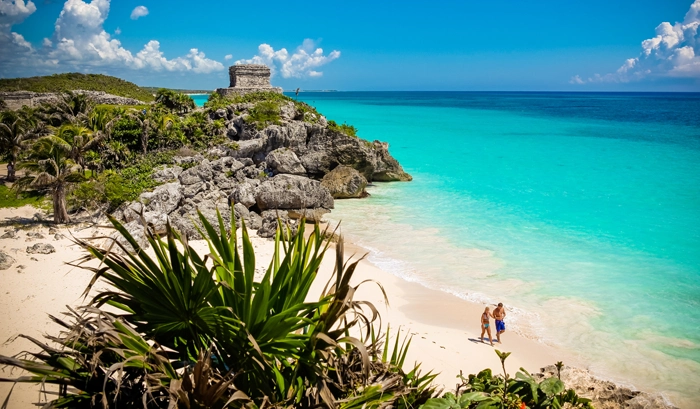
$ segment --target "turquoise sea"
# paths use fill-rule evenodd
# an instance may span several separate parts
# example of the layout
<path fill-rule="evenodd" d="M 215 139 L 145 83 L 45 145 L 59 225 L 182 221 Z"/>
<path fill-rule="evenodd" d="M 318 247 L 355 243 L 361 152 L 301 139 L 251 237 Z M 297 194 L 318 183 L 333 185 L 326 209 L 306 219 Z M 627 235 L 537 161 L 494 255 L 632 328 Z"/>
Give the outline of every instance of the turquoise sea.
<path fill-rule="evenodd" d="M 700 399 L 700 129 L 700 94 L 417 92 L 338 92 L 300 94 L 298 98 L 312 105 L 329 118 L 356 126 L 362 139 L 389 141 L 390 151 L 414 178 L 414 182 L 371 185 L 368 199 L 337 201 L 330 218 L 342 221 L 343 233 L 352 241 L 368 249 L 372 263 L 403 278 L 477 302 L 504 302 L 510 311 L 508 324 L 520 334 L 564 347 L 581 358 L 594 373 L 647 390 L 663 391 L 685 403 Z"/>

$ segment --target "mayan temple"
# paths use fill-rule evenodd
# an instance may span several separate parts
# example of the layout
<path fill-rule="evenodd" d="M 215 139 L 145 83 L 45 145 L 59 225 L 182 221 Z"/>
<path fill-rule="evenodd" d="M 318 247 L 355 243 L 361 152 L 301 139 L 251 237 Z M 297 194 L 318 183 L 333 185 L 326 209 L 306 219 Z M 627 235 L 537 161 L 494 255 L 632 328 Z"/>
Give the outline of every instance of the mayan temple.
<path fill-rule="evenodd" d="M 228 88 L 220 88 L 215 91 L 223 96 L 236 95 L 242 95 L 254 92 L 261 92 L 259 91 L 282 93 L 282 87 L 273 87 L 270 82 L 271 73 L 270 68 L 265 65 L 257 64 L 242 64 L 229 67 L 230 85 Z"/>

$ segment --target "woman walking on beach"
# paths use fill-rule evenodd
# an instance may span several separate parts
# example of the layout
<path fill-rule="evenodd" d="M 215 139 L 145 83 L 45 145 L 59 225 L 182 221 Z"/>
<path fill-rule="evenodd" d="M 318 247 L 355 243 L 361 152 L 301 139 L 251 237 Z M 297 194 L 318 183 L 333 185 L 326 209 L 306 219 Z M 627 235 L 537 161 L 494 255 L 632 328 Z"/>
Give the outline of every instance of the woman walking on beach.
<path fill-rule="evenodd" d="M 488 335 L 489 340 L 491 346 L 494 346 L 492 339 L 491 331 L 490 326 L 490 318 L 494 318 L 491 313 L 489 307 L 486 307 L 481 317 L 481 327 L 482 329 L 480 338 L 483 343 L 484 341 L 483 339 L 485 331 Z"/>

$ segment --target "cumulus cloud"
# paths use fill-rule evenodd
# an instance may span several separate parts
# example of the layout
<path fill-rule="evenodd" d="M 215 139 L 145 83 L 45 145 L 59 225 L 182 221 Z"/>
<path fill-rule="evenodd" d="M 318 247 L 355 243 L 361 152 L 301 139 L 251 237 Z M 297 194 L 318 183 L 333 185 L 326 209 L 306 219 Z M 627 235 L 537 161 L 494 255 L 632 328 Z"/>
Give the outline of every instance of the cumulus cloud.
<path fill-rule="evenodd" d="M 227 61 L 232 59 L 233 57 L 233 55 L 232 54 L 228 54 L 226 55 L 225 55 L 224 59 L 227 60 Z"/>
<path fill-rule="evenodd" d="M 642 51 L 638 57 L 627 59 L 624 63 L 616 72 L 603 75 L 597 74 L 584 80 L 578 75 L 571 78 L 570 83 L 575 84 L 602 82 L 626 82 L 642 80 L 646 78 L 661 77 L 684 78 L 700 78 L 700 37 L 699 33 L 700 19 L 700 0 L 695 0 L 686 14 L 683 21 L 672 25 L 668 22 L 663 22 L 656 27 L 656 36 L 642 42 Z"/>
<path fill-rule="evenodd" d="M 131 13 L 130 17 L 133 21 L 141 17 L 147 16 L 149 14 L 149 10 L 144 6 L 136 6 Z"/>
<path fill-rule="evenodd" d="M 324 56 L 323 48 L 317 48 L 315 42 L 309 39 L 305 39 L 292 55 L 284 48 L 275 51 L 273 47 L 268 44 L 261 44 L 258 48 L 258 54 L 250 59 L 240 60 L 236 61 L 236 64 L 263 64 L 270 67 L 273 75 L 279 72 L 283 78 L 321 77 L 323 73 L 315 69 L 328 63 L 340 57 L 340 51 L 335 50 Z"/>
<path fill-rule="evenodd" d="M 225 69 L 220 62 L 206 58 L 204 53 L 193 47 L 187 55 L 168 60 L 160 49 L 160 42 L 151 39 L 136 55 L 124 48 L 119 40 L 113 38 L 104 30 L 103 25 L 109 14 L 110 0 L 93 0 L 89 2 L 81 0 L 67 0 L 54 25 L 54 33 L 52 39 L 44 39 L 42 48 L 39 53 L 20 35 L 10 31 L 11 25 L 20 22 L 36 9 L 32 2 L 25 3 L 20 0 L 13 2 L 0 0 L 0 54 L 4 63 L 0 65 L 0 74 L 7 74 L 7 71 L 30 68 L 38 70 L 42 67 L 48 67 L 52 70 L 61 69 L 74 69 L 83 70 L 89 67 L 103 67 L 107 69 L 150 69 L 156 71 L 189 71 L 197 73 L 208 73 Z M 9 50 L 8 44 L 14 48 Z"/>
<path fill-rule="evenodd" d="M 32 59 L 35 55 L 36 51 L 32 46 L 22 35 L 12 31 L 12 26 L 23 22 L 25 19 L 36 11 L 36 6 L 32 1 L 14 0 L 0 0 L 0 69 L 7 66 L 18 63 L 22 64 Z"/>
<path fill-rule="evenodd" d="M 12 26 L 20 23 L 36 11 L 36 5 L 30 0 L 26 2 L 23 0 L 0 0 L 0 28 L 9 30 Z"/>

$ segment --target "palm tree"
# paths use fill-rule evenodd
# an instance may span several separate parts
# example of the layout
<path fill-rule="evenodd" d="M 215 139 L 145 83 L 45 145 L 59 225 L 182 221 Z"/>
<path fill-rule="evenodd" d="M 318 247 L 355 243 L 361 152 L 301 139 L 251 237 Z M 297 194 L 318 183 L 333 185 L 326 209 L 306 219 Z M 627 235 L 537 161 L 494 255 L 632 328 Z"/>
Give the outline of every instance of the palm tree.
<path fill-rule="evenodd" d="M 150 131 L 152 120 L 151 116 L 146 110 L 138 111 L 133 110 L 129 112 L 128 116 L 134 120 L 138 123 L 141 129 L 140 141 L 142 154 L 146 154 L 148 150 L 149 131 Z"/>
<path fill-rule="evenodd" d="M 0 113 L 0 151 L 2 151 L 0 156 L 4 156 L 8 161 L 8 173 L 7 180 L 11 182 L 15 182 L 16 163 L 22 151 L 26 146 L 27 142 L 37 136 L 32 130 L 31 123 L 26 120 L 20 115 L 12 111 L 5 111 Z"/>
<path fill-rule="evenodd" d="M 78 125 L 66 124 L 57 129 L 55 135 L 67 143 L 71 146 L 70 157 L 84 172 L 85 168 L 85 154 L 90 150 L 97 147 L 101 141 L 106 138 L 106 134 L 102 133 L 96 135 L 93 131 L 86 127 Z"/>
<path fill-rule="evenodd" d="M 84 94 L 69 91 L 62 95 L 58 102 L 54 104 L 46 105 L 43 109 L 42 119 L 55 126 L 59 126 L 66 123 L 78 123 L 87 120 L 94 108 L 94 102 Z"/>
<path fill-rule="evenodd" d="M 155 136 L 158 142 L 159 149 L 162 149 L 168 138 L 173 125 L 177 117 L 169 114 L 161 113 L 153 116 L 153 127 L 155 132 Z"/>
<path fill-rule="evenodd" d="M 27 175 L 19 179 L 15 185 L 18 190 L 30 188 L 46 189 L 51 192 L 53 201 L 54 223 L 66 223 L 71 221 L 67 212 L 66 201 L 66 190 L 69 185 L 85 180 L 78 166 L 72 158 L 73 148 L 71 144 L 57 136 L 52 135 L 40 138 L 34 143 L 26 161 L 20 163 L 19 167 L 29 171 Z"/>
<path fill-rule="evenodd" d="M 103 162 L 106 166 L 110 168 L 114 168 L 118 167 L 127 160 L 131 153 L 128 148 L 127 145 L 119 141 L 111 140 L 105 144 L 105 150 L 102 152 L 103 156 Z"/>

